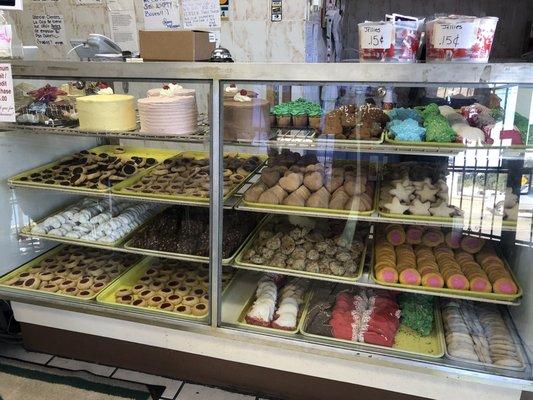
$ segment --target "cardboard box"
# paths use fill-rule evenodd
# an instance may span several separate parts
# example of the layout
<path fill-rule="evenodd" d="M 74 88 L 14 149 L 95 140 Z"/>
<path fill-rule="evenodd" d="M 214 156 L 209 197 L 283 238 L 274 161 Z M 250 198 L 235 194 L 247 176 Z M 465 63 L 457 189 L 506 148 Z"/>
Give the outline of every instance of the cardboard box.
<path fill-rule="evenodd" d="M 181 30 L 169 31 L 139 31 L 139 35 L 140 55 L 143 60 L 150 61 L 205 61 L 210 59 L 211 53 L 215 48 L 215 43 L 209 42 L 209 32 L 201 31 Z"/>

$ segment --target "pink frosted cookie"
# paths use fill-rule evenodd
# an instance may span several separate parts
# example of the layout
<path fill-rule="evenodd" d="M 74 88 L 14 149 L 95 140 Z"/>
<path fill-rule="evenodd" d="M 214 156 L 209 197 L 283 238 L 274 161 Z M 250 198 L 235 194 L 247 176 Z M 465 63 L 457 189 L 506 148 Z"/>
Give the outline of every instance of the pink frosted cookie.
<path fill-rule="evenodd" d="M 444 286 L 444 281 L 442 276 L 438 273 L 434 272 L 432 272 L 425 274 L 422 278 L 422 285 L 426 287 L 430 287 L 441 288 Z"/>
<path fill-rule="evenodd" d="M 395 224 L 393 225 L 389 225 L 385 228 L 387 241 L 394 246 L 398 246 L 404 243 L 406 238 L 405 232 L 402 226 L 400 225 Z"/>
<path fill-rule="evenodd" d="M 481 277 L 475 277 L 469 280 L 469 282 L 471 291 L 490 293 L 492 292 L 492 286 L 488 280 L 488 279 Z"/>
<path fill-rule="evenodd" d="M 406 232 L 406 242 L 413 245 L 422 243 L 422 236 L 424 231 L 423 228 L 413 226 L 409 226 Z"/>
<path fill-rule="evenodd" d="M 484 239 L 477 237 L 470 236 L 466 236 L 462 238 L 461 243 L 461 248 L 465 251 L 469 253 L 474 254 L 480 251 L 485 243 Z"/>
<path fill-rule="evenodd" d="M 468 290 L 469 288 L 469 282 L 468 280 L 464 275 L 456 273 L 448 277 L 446 281 L 446 286 L 451 289 L 464 290 Z"/>
<path fill-rule="evenodd" d="M 444 242 L 444 234 L 438 229 L 427 229 L 424 233 L 422 237 L 422 244 L 423 244 L 429 247 L 435 247 Z"/>
<path fill-rule="evenodd" d="M 506 294 L 515 294 L 519 291 L 516 285 L 511 278 L 504 277 L 498 279 L 494 282 L 493 283 L 493 289 L 495 293 Z"/>
<path fill-rule="evenodd" d="M 459 249 L 461 246 L 462 232 L 452 230 L 446 234 L 445 237 L 445 241 L 448 247 L 454 249 Z"/>
<path fill-rule="evenodd" d="M 389 283 L 394 283 L 398 282 L 398 273 L 395 268 L 389 267 L 385 267 L 381 269 L 376 273 L 376 277 L 378 281 Z"/>
<path fill-rule="evenodd" d="M 406 268 L 400 273 L 399 278 L 400 283 L 408 285 L 412 285 L 419 286 L 421 282 L 421 277 L 419 273 L 416 269 L 412 268 Z"/>

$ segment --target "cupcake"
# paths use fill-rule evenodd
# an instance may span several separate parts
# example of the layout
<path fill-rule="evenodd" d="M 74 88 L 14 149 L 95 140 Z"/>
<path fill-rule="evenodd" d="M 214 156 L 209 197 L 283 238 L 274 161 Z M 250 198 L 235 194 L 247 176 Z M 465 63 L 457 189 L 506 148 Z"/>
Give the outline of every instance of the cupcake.
<path fill-rule="evenodd" d="M 322 111 L 320 107 L 321 106 L 316 105 L 316 107 L 311 107 L 311 108 L 308 115 L 308 120 L 309 128 L 316 129 L 320 129 L 320 127 L 322 116 Z"/>
<path fill-rule="evenodd" d="M 293 125 L 295 127 L 300 127 L 300 128 L 309 126 L 308 125 L 308 116 L 304 108 L 295 108 L 291 113 Z"/>

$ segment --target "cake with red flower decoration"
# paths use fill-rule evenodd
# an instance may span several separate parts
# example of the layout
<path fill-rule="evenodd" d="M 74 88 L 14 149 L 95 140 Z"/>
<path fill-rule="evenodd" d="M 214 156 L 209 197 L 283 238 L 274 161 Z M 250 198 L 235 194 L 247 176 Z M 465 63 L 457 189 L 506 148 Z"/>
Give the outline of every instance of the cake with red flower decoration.
<path fill-rule="evenodd" d="M 23 97 L 25 105 L 17 109 L 16 116 L 17 123 L 28 124 L 39 124 L 55 126 L 77 125 L 78 119 L 74 103 L 68 92 L 60 88 L 48 84 L 38 89 L 23 92 Z M 25 98 L 29 98 L 27 102 Z"/>
<path fill-rule="evenodd" d="M 135 108 L 135 99 L 132 95 L 114 94 L 113 90 L 105 84 L 101 84 L 96 95 L 78 97 L 76 100 L 80 126 L 80 130 L 92 132 L 118 132 L 134 130 L 137 126 Z"/>
<path fill-rule="evenodd" d="M 195 89 L 185 89 L 179 85 L 175 84 L 168 84 L 159 89 L 152 89 L 148 91 L 147 97 L 138 100 L 138 105 L 141 127 L 141 132 L 150 133 L 156 135 L 184 135 L 196 132 L 198 116 L 195 93 Z"/>
<path fill-rule="evenodd" d="M 270 128 L 270 117 L 269 115 L 270 103 L 264 99 L 251 97 L 246 90 L 241 90 L 230 98 L 224 98 L 223 105 L 223 119 L 224 139 L 229 140 L 237 140 L 241 139 L 248 140 L 252 140 L 255 138 L 267 138 Z"/>

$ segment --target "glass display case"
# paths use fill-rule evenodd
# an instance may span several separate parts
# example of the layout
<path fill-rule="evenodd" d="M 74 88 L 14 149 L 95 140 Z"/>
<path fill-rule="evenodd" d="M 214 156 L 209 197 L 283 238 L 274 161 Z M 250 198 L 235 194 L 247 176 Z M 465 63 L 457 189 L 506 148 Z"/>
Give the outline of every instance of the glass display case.
<path fill-rule="evenodd" d="M 532 67 L 526 64 L 433 64 L 399 65 L 377 64 L 300 64 L 76 63 L 17 62 L 13 63 L 19 123 L 2 125 L 2 141 L 15 154 L 5 159 L 4 215 L 10 223 L 0 239 L 8 257 L 1 266 L 0 297 L 11 300 L 16 317 L 22 322 L 141 343 L 253 365 L 422 396 L 459 393 L 464 397 L 515 398 L 522 390 L 531 391 L 530 267 L 533 219 L 531 202 L 533 101 Z M 382 380 L 372 379 L 379 367 Z M 126 337 L 117 331 L 128 328 Z"/>

